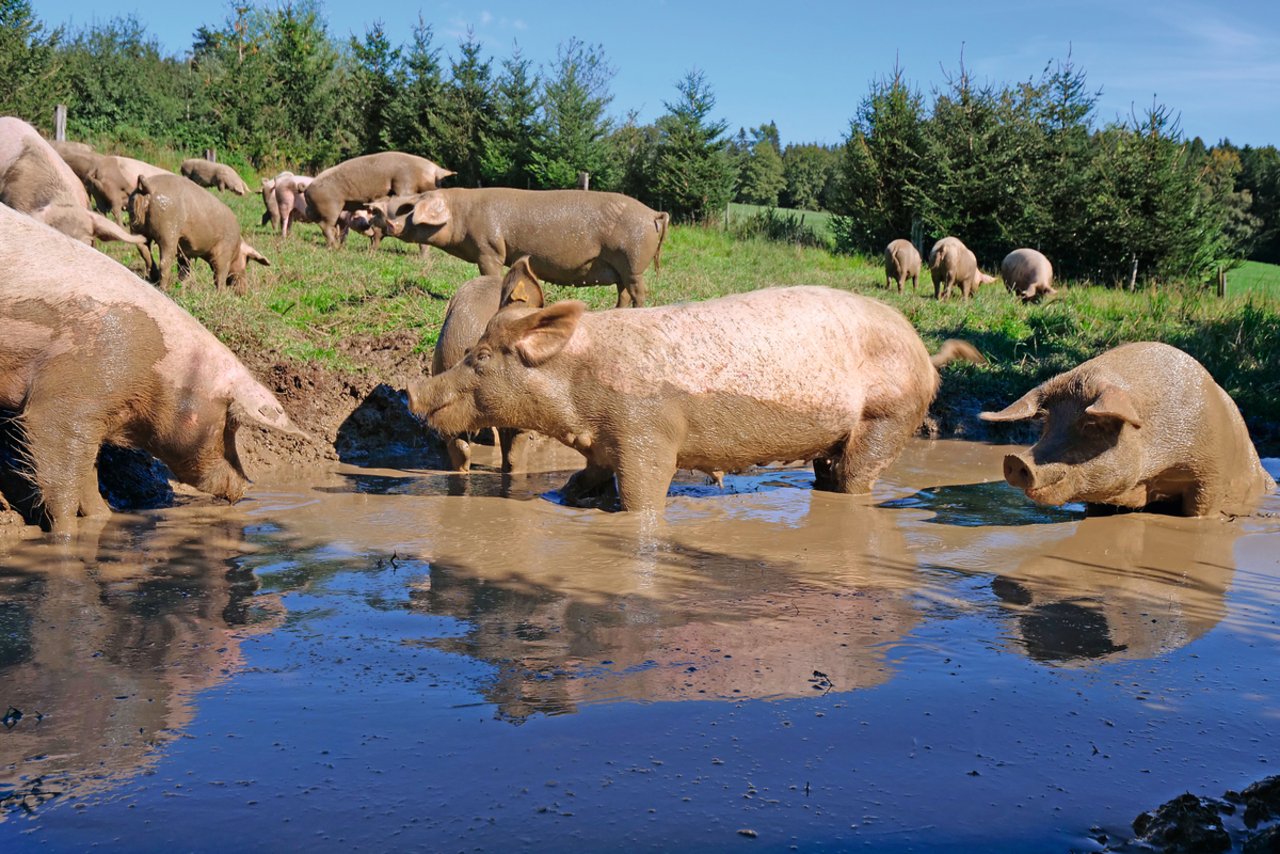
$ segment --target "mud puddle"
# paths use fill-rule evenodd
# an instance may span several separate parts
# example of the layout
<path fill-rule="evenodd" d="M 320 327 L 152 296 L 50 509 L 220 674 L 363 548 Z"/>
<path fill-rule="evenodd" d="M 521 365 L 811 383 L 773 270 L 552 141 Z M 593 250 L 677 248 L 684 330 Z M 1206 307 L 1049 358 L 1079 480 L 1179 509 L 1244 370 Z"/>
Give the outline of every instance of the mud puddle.
<path fill-rule="evenodd" d="M 1184 792 L 1222 793 L 1275 773 L 1280 756 L 1280 499 L 1269 497 L 1258 515 L 1232 520 L 1180 520 L 1143 514 L 1086 519 L 1081 508 L 1039 509 L 997 482 L 1004 448 L 953 441 L 915 443 L 869 499 L 813 493 L 808 470 L 782 467 L 730 478 L 724 494 L 694 475 L 675 485 L 664 522 L 556 504 L 554 491 L 575 461 L 571 451 L 543 449 L 543 471 L 524 477 L 345 467 L 297 482 L 262 482 L 234 509 L 185 498 L 177 507 L 115 517 L 70 547 L 29 539 L 0 542 L 0 850 L 268 849 L 312 844 L 376 850 L 641 849 L 1101 850 L 1100 838 L 1127 839 L 1134 816 Z"/>

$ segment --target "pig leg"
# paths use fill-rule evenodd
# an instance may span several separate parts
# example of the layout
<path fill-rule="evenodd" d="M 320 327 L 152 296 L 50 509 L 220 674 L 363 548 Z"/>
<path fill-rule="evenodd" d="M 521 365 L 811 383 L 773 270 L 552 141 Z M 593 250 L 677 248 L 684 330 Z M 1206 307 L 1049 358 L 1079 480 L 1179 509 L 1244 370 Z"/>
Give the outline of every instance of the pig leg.
<path fill-rule="evenodd" d="M 500 255 L 482 251 L 478 259 L 477 263 L 481 276 L 495 276 L 499 277 L 503 276 L 503 268 L 502 259 Z"/>
<path fill-rule="evenodd" d="M 27 452 L 30 456 L 37 486 L 53 534 L 57 536 L 69 535 L 74 528 L 77 514 L 83 507 L 88 515 L 109 512 L 99 494 L 96 501 L 88 500 L 89 481 L 92 477 L 93 491 L 97 491 L 96 462 L 101 443 L 88 418 L 81 413 L 68 412 L 47 394 L 34 390 L 22 415 L 28 438 Z"/>
<path fill-rule="evenodd" d="M 447 438 L 445 443 L 452 470 L 460 472 L 470 472 L 470 442 L 464 437 L 456 436 Z"/>
<path fill-rule="evenodd" d="M 100 493 L 97 462 L 95 457 L 94 463 L 80 485 L 79 511 L 82 516 L 89 517 L 109 515 L 112 511 Z"/>
<path fill-rule="evenodd" d="M 923 415 L 919 413 L 918 418 L 892 417 L 876 418 L 865 421 L 854 430 L 829 461 L 815 460 L 815 489 L 854 494 L 868 494 L 879 475 L 899 456 Z"/>
<path fill-rule="evenodd" d="M 173 265 L 178 261 L 176 242 L 169 242 L 161 241 L 159 248 L 159 268 L 158 285 L 163 290 L 168 288 L 171 282 L 172 270 Z"/>
<path fill-rule="evenodd" d="M 623 308 L 632 306 L 633 302 L 631 294 L 627 289 L 625 285 L 620 283 L 617 287 L 618 291 L 617 301 L 615 307 L 618 308 Z"/>
<path fill-rule="evenodd" d="M 498 431 L 502 457 L 502 469 L 504 473 L 513 474 L 523 473 L 527 467 L 528 457 L 534 442 L 534 433 L 510 428 L 503 428 Z"/>
<path fill-rule="evenodd" d="M 640 511 L 659 512 L 663 510 L 668 489 L 676 471 L 676 444 L 670 441 L 666 446 L 639 450 L 620 449 L 615 472 L 621 505 L 624 511 Z"/>
<path fill-rule="evenodd" d="M 642 274 L 623 277 L 623 283 L 620 287 L 618 307 L 623 307 L 622 296 L 624 291 L 630 298 L 629 303 L 636 308 L 644 305 L 647 293 Z"/>

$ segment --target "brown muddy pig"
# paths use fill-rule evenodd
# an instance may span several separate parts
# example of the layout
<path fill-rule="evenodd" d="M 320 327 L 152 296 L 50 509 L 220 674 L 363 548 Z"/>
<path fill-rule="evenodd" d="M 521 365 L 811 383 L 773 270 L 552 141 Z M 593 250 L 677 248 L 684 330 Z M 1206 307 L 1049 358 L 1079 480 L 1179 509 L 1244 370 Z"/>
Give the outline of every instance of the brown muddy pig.
<path fill-rule="evenodd" d="M 191 259 L 202 258 L 210 264 L 217 288 L 230 282 L 238 294 L 247 289 L 245 274 L 248 259 L 269 267 L 269 261 L 241 238 L 240 226 L 235 214 L 209 191 L 181 176 L 166 174 L 140 178 L 137 189 L 130 197 L 129 208 L 132 229 L 159 245 L 159 266 L 152 265 L 151 277 L 163 290 L 169 286 L 174 262 L 178 263 L 180 280 L 189 272 Z"/>
<path fill-rule="evenodd" d="M 124 206 L 128 196 L 120 197 L 111 191 L 113 187 L 125 185 L 125 180 L 114 158 L 96 152 L 86 144 L 63 141 L 50 141 L 50 143 L 77 176 L 100 210 L 105 214 L 110 214 L 117 222 L 124 223 Z"/>
<path fill-rule="evenodd" d="M 95 195 L 99 195 L 109 204 L 111 211 L 123 211 L 127 209 L 129 197 L 136 188 L 140 177 L 147 176 L 176 174 L 162 168 L 133 158 L 114 155 L 103 155 L 89 179 L 95 187 Z"/>
<path fill-rule="evenodd" d="M 522 256 L 528 255 L 535 276 L 555 284 L 579 286 L 613 284 L 618 288 L 618 307 L 643 305 L 645 297 L 644 272 L 651 262 L 658 268 L 669 217 L 630 197 L 617 193 L 574 190 L 524 190 L 505 188 L 446 188 L 408 198 L 392 198 L 373 204 L 374 222 L 387 234 L 407 241 L 434 246 L 478 266 L 481 276 L 496 276 Z"/>
<path fill-rule="evenodd" d="M 89 210 L 89 197 L 79 178 L 51 145 L 29 124 L 14 117 L 0 117 L 0 202 L 58 230 L 76 240 L 90 244 L 95 240 L 114 240 L 141 245 L 144 241 L 97 213 Z"/>
<path fill-rule="evenodd" d="M 202 187 L 229 191 L 242 197 L 248 193 L 248 186 L 237 172 L 230 165 L 217 163 L 201 158 L 192 158 L 183 161 L 180 168 L 180 174 Z"/>
<path fill-rule="evenodd" d="M 913 292 L 917 289 L 919 275 L 922 265 L 922 260 L 918 250 L 908 239 L 896 239 L 887 245 L 885 252 L 886 288 L 891 287 L 896 280 L 898 292 L 902 293 L 906 279 L 912 280 Z"/>
<path fill-rule="evenodd" d="M 481 337 L 489 321 L 498 311 L 503 295 L 504 280 L 493 275 L 473 279 L 461 285 L 449 303 L 433 356 L 431 375 L 440 375 L 462 360 Z M 504 472 L 515 473 L 524 472 L 528 452 L 535 439 L 535 434 L 505 427 L 498 431 Z M 452 468 L 458 471 L 470 471 L 470 443 L 464 435 L 445 435 L 445 442 Z M 535 282 L 532 287 L 518 288 L 522 276 L 518 274 L 509 278 L 510 301 L 520 302 L 535 308 L 542 306 L 542 292 Z M 527 263 L 522 259 L 513 270 L 527 271 Z"/>
<path fill-rule="evenodd" d="M 354 210 L 373 200 L 393 196 L 412 195 L 437 188 L 446 177 L 455 174 L 424 158 L 401 152 L 383 152 L 354 158 L 329 168 L 317 175 L 305 192 L 310 221 L 319 223 L 329 248 L 337 248 L 341 242 L 338 231 L 338 217 L 343 210 Z"/>
<path fill-rule="evenodd" d="M 96 515 L 110 512 L 98 490 L 97 459 L 102 442 L 144 449 L 159 458 L 178 479 L 220 498 L 237 501 L 248 485 L 235 445 L 236 430 L 250 424 L 301 436 L 270 391 L 260 384 L 225 346 L 175 303 L 111 259 L 12 210 L 0 206 L 0 265 L 9 272 L 0 281 L 0 409 L 15 411 L 24 436 L 28 473 L 55 535 L 75 531 L 77 514 Z"/>
<path fill-rule="evenodd" d="M 489 425 L 535 430 L 583 453 L 589 465 L 566 486 L 569 494 L 593 488 L 614 476 L 623 510 L 660 510 L 677 467 L 705 472 L 734 471 L 771 460 L 814 460 L 818 488 L 849 493 L 867 492 L 921 423 L 940 383 L 938 372 L 917 332 L 899 311 L 867 297 L 823 287 L 769 288 L 702 302 L 633 310 L 589 313 L 581 301 L 563 301 L 540 310 L 521 303 L 504 304 L 465 359 L 443 374 L 410 384 L 410 408 L 444 433 L 457 434 Z M 526 288 L 535 286 L 520 266 L 507 275 Z"/>
<path fill-rule="evenodd" d="M 1024 302 L 1037 302 L 1042 298 L 1055 295 L 1057 291 L 1053 286 L 1053 267 L 1045 255 L 1029 247 L 1012 250 L 1003 260 L 1001 266 L 1001 275 L 1008 290 Z"/>
<path fill-rule="evenodd" d="M 965 299 L 971 298 L 981 284 L 990 284 L 996 280 L 980 270 L 975 255 L 957 237 L 947 236 L 936 242 L 930 253 L 929 260 L 931 274 L 934 284 L 936 299 L 945 299 L 949 296 L 953 287 L 959 287 L 962 295 Z"/>
<path fill-rule="evenodd" d="M 1142 342 L 1119 346 L 1043 383 L 1000 412 L 983 412 L 982 420 L 1008 422 L 1044 416 L 1041 439 L 1026 452 L 1005 456 L 1004 478 L 1039 504 L 1056 505 L 1074 501 L 1133 508 L 1172 503 L 1185 516 L 1205 516 L 1244 506 L 1276 485 L 1262 467 L 1239 410 L 1227 394 L 1195 359 L 1178 349 L 1159 342 Z"/>

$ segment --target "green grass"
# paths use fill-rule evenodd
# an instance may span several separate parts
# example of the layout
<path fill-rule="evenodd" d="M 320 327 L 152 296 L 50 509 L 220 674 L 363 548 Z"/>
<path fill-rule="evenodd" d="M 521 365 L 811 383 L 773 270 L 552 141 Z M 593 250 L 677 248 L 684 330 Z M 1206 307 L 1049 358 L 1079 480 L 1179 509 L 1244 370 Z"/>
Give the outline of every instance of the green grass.
<path fill-rule="evenodd" d="M 984 287 L 973 301 L 936 302 L 924 275 L 917 294 L 884 290 L 881 260 L 837 256 L 823 250 L 734 238 L 718 229 L 675 226 L 663 246 L 661 271 L 646 273 L 651 305 L 697 300 L 773 285 L 816 284 L 868 293 L 900 308 L 933 349 L 946 337 L 967 338 L 992 360 L 985 368 L 962 365 L 948 370 L 936 411 L 945 426 L 971 422 L 976 408 L 1002 407 L 1036 383 L 1122 342 L 1157 339 L 1178 346 L 1200 359 L 1240 405 L 1262 445 L 1274 454 L 1280 437 L 1280 267 L 1252 263 L 1229 273 L 1228 298 L 1220 300 L 1204 289 L 1127 292 L 1091 287 L 1067 287 L 1057 300 L 1027 307 L 1013 300 L 1000 285 Z M 174 297 L 237 352 L 267 353 L 331 369 L 369 371 L 350 341 L 396 335 L 399 345 L 424 353 L 434 345 L 448 299 L 460 284 L 477 275 L 476 268 L 433 249 L 424 259 L 415 246 L 388 239 L 377 253 L 367 251 L 368 239 L 353 233 L 343 250 L 328 251 L 317 227 L 303 224 L 285 241 L 260 224 L 261 198 L 224 196 L 240 218 L 246 239 L 271 260 L 271 268 L 250 265 L 250 292 L 244 297 L 214 291 L 208 266 L 199 261 L 190 280 L 174 290 Z M 584 298 L 594 310 L 612 307 L 617 293 L 612 287 L 548 287 L 548 299 Z M 137 253 L 117 243 L 108 251 L 136 272 L 142 269 Z"/>
<path fill-rule="evenodd" d="M 826 240 L 830 241 L 834 239 L 830 229 L 831 214 L 826 212 L 792 209 L 779 207 L 774 209 L 781 214 L 800 214 L 803 224 L 813 229 L 817 235 Z M 739 224 L 752 216 L 769 209 L 765 206 L 737 203 L 731 203 L 729 207 L 729 217 L 730 227 Z"/>
<path fill-rule="evenodd" d="M 1280 265 L 1251 261 L 1244 261 L 1241 266 L 1228 272 L 1227 277 L 1227 292 L 1231 295 L 1246 293 L 1263 293 L 1280 298 Z"/>

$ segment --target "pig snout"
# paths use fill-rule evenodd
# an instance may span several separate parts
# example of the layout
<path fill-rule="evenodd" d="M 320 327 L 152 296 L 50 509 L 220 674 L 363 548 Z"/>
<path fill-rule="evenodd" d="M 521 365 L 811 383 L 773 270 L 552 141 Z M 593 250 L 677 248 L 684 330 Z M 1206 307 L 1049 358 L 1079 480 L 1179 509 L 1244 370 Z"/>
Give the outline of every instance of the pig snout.
<path fill-rule="evenodd" d="M 1065 468 L 1058 466 L 1037 466 L 1034 462 L 1019 454 L 1009 454 L 1004 458 L 1003 469 L 1006 482 L 1036 498 L 1032 493 L 1045 490 L 1061 481 L 1066 473 Z"/>
<path fill-rule="evenodd" d="M 429 382 L 423 378 L 410 383 L 407 390 L 410 410 L 414 415 L 420 418 L 425 417 L 430 410 L 428 406 L 429 390 Z"/>

